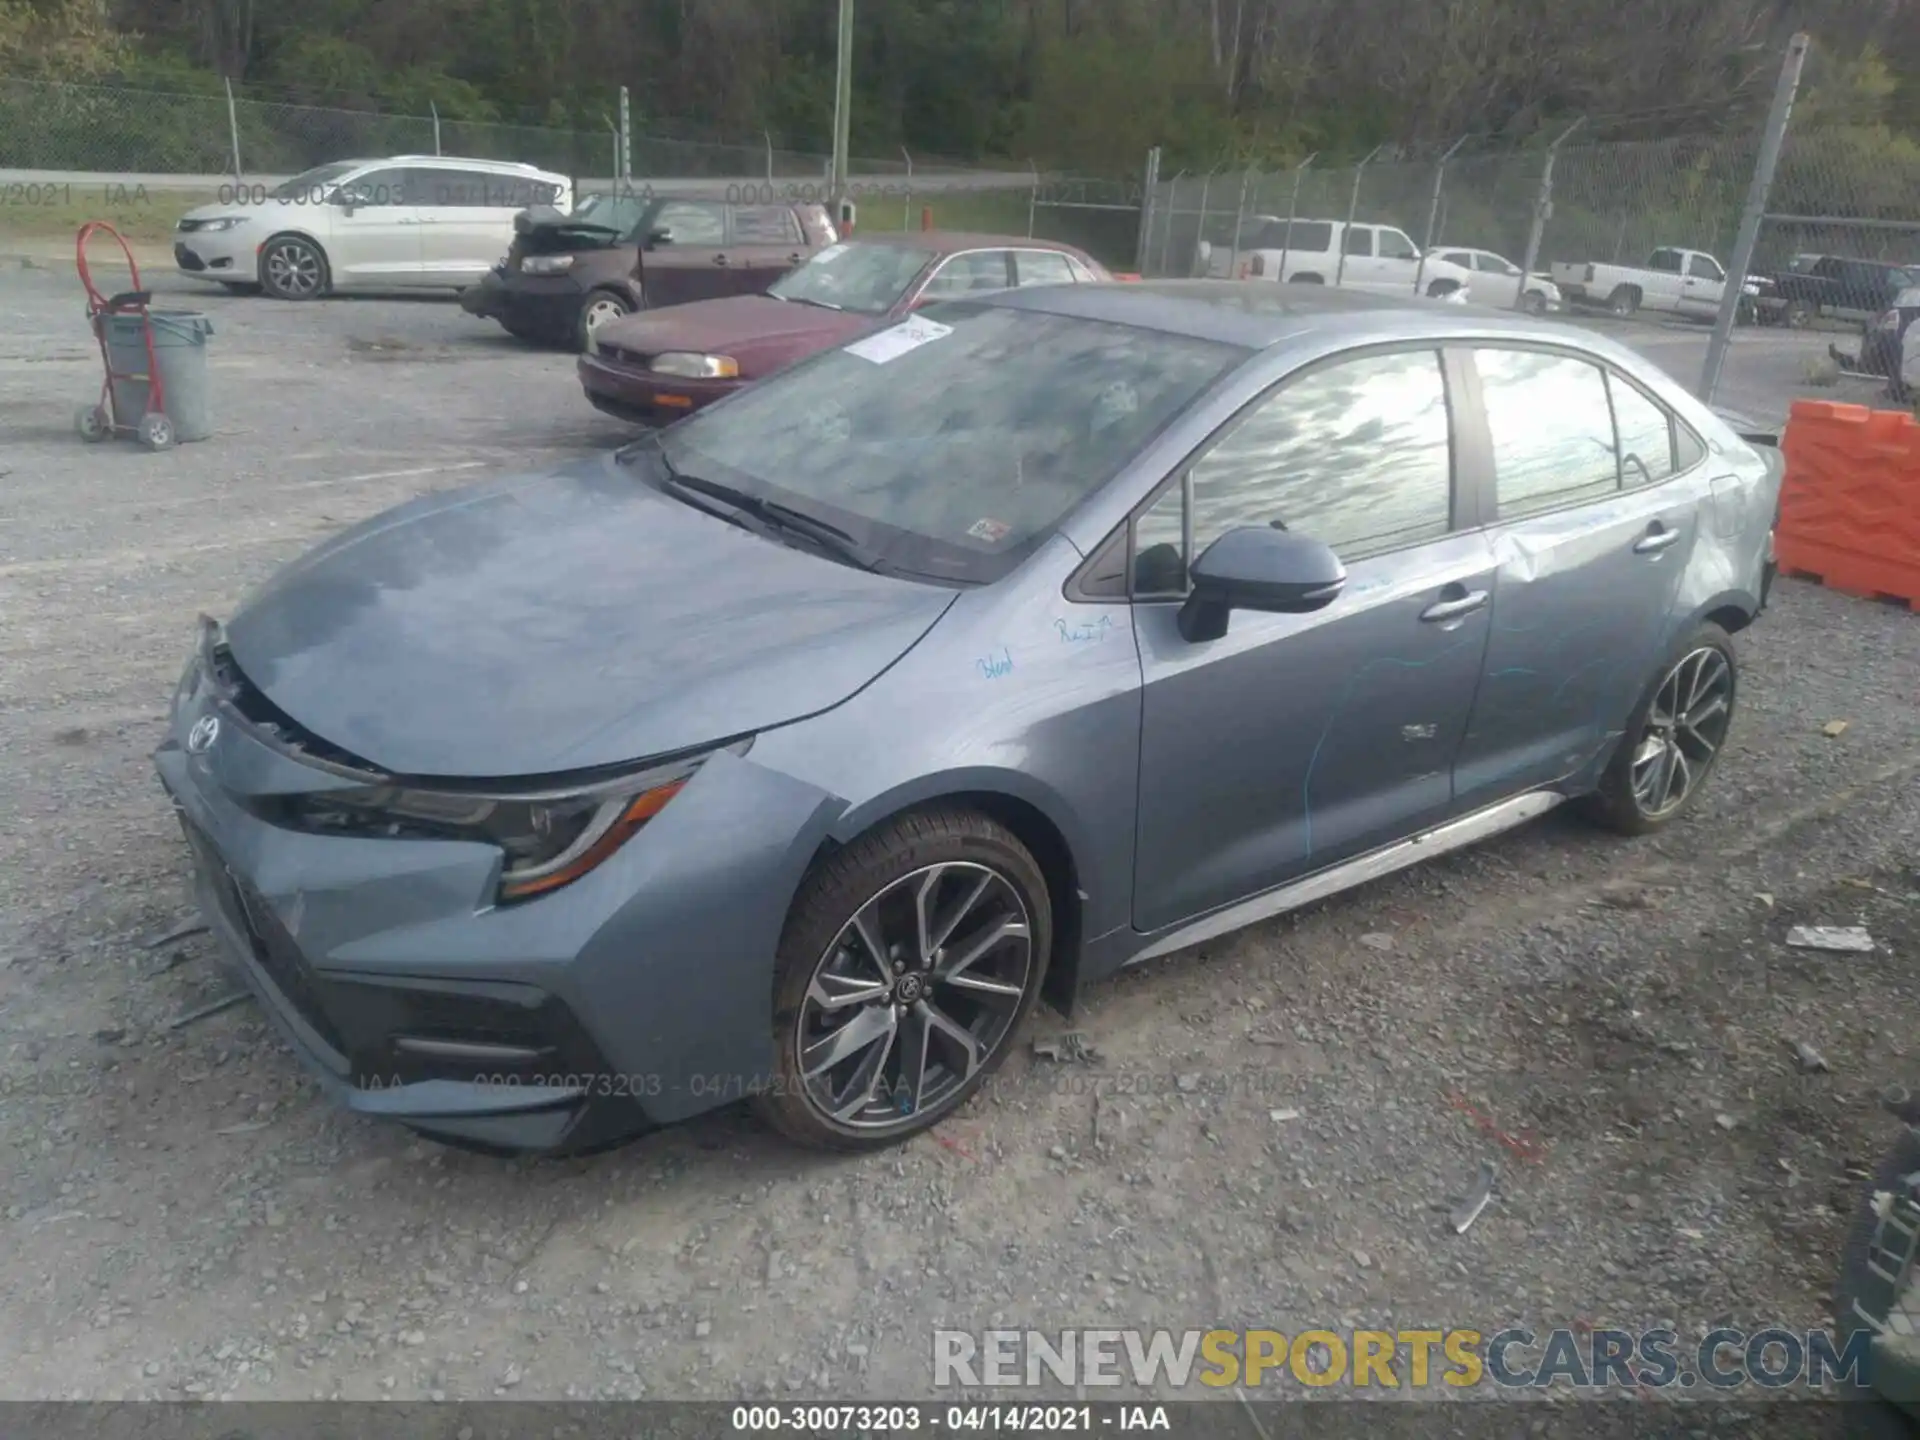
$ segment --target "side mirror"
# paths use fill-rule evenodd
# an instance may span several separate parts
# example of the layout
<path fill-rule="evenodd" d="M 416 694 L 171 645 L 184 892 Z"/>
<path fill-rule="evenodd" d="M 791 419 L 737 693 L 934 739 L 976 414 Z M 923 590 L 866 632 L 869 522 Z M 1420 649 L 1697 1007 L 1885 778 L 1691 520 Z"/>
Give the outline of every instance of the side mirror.
<path fill-rule="evenodd" d="M 1347 577 L 1344 565 L 1329 547 L 1317 540 L 1273 526 L 1233 529 L 1212 543 L 1190 568 L 1191 591 L 1178 616 L 1181 636 L 1193 644 L 1219 638 L 1227 632 L 1229 614 L 1234 609 L 1293 614 L 1309 613 L 1323 608 L 1340 595 Z"/>

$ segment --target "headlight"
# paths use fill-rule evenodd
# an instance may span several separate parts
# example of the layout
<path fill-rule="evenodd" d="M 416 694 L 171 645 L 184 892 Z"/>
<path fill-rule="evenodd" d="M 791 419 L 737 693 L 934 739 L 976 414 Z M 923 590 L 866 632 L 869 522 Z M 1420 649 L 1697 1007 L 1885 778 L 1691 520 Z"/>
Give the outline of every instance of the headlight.
<path fill-rule="evenodd" d="M 245 223 L 247 216 L 226 216 L 206 219 L 184 219 L 179 222 L 178 228 L 181 232 L 188 233 L 217 232 L 229 230 Z"/>
<path fill-rule="evenodd" d="M 657 373 L 688 378 L 737 378 L 739 373 L 736 361 L 732 357 L 680 352 L 667 352 L 655 356 L 648 368 Z"/>
<path fill-rule="evenodd" d="M 576 258 L 570 254 L 523 257 L 521 264 L 522 272 L 532 274 L 556 274 L 563 273 L 571 269 Z"/>
<path fill-rule="evenodd" d="M 576 789 L 524 794 L 468 792 L 390 785 L 302 796 L 298 809 L 302 828 L 337 833 L 380 834 L 396 837 L 456 839 L 493 844 L 504 852 L 497 899 L 502 904 L 531 898 L 565 886 L 597 868 L 670 803 L 717 749 L 677 760 L 638 773 Z M 743 754 L 751 740 L 724 747 L 728 753 Z"/>

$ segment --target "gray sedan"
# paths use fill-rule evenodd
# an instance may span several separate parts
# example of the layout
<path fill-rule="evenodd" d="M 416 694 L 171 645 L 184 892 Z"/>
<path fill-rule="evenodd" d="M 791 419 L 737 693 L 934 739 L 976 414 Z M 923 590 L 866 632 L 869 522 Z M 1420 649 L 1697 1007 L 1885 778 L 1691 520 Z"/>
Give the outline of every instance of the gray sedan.
<path fill-rule="evenodd" d="M 1684 813 L 1718 758 L 1736 705 L 1735 633 L 1765 604 L 1779 454 L 1740 434 L 1631 352 L 1591 334 L 1516 317 L 1342 291 L 1198 281 L 1022 289 L 943 305 L 811 359 L 621 451 L 552 474 L 430 495 L 346 531 L 274 577 L 224 625 L 205 620 L 155 760 L 190 842 L 207 919 L 290 1044 L 342 1104 L 452 1143 L 500 1151 L 579 1152 L 746 1097 L 786 1135 L 848 1150 L 894 1143 L 948 1116 L 995 1071 L 1027 1012 L 1111 974 L 1519 824 L 1569 800 L 1615 831 L 1651 832 Z"/>

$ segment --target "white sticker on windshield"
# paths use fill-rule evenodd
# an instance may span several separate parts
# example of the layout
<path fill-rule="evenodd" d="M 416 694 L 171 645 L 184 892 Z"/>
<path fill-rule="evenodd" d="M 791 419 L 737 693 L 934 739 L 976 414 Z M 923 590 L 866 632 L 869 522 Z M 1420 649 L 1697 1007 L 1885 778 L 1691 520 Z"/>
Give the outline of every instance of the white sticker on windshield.
<path fill-rule="evenodd" d="M 914 316 L 899 324 L 846 346 L 846 351 L 876 364 L 884 364 L 922 346 L 952 333 L 952 327 L 921 316 Z"/>

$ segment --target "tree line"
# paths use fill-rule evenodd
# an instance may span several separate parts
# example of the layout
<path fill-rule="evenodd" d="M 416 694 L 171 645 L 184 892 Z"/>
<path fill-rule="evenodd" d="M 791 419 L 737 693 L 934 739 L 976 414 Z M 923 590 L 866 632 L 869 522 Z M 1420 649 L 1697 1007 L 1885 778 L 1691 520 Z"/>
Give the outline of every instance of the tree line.
<path fill-rule="evenodd" d="M 856 155 L 1026 160 L 1093 173 L 1134 174 L 1147 147 L 1162 145 L 1170 165 L 1284 164 L 1305 154 L 1355 155 L 1385 141 L 1437 146 L 1468 132 L 1520 144 L 1579 115 L 1627 137 L 1753 125 L 1770 95 L 1787 36 L 1807 28 L 1817 41 L 1808 99 L 1850 123 L 1920 135 L 1920 0 L 1302 0 L 857 0 L 852 128 Z M 201 92 L 231 78 L 245 95 L 321 105 L 438 113 L 447 119 L 601 128 L 619 86 L 629 86 L 638 127 L 737 142 L 769 135 L 780 148 L 823 151 L 830 145 L 837 0 L 300 0 L 0 0 L 0 73 Z"/>

